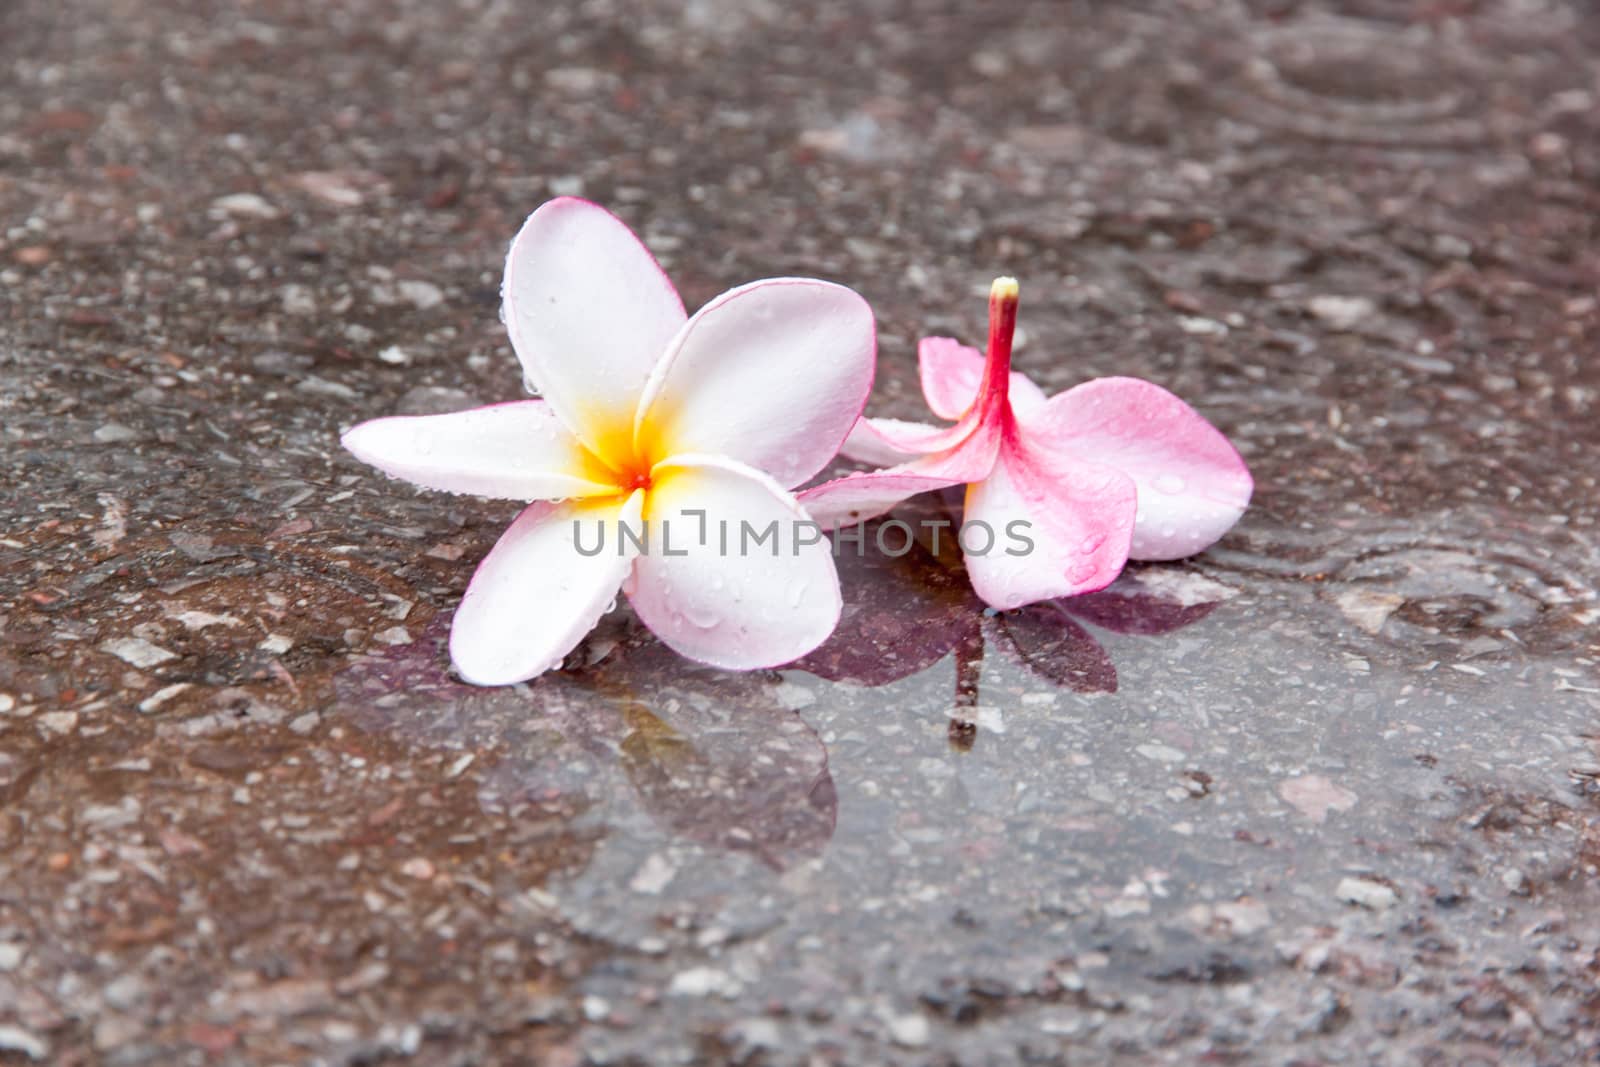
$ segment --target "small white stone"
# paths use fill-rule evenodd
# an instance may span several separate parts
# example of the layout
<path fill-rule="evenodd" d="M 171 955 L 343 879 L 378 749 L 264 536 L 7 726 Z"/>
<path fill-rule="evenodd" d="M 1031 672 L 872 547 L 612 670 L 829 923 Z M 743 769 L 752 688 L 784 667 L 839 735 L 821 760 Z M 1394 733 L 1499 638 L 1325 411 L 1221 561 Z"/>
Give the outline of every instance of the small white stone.
<path fill-rule="evenodd" d="M 413 639 L 405 627 L 395 626 L 375 633 L 373 639 L 380 643 L 393 646 L 411 644 Z"/>
<path fill-rule="evenodd" d="M 668 995 L 696 997 L 714 995 L 730 998 L 738 994 L 741 988 L 739 982 L 724 971 L 708 967 L 697 967 L 681 971 L 672 978 L 668 988 Z"/>
<path fill-rule="evenodd" d="M 279 634 L 270 634 L 256 646 L 262 650 L 274 655 L 281 655 L 287 653 L 293 646 L 292 638 Z"/>
<path fill-rule="evenodd" d="M 615 74 L 601 69 L 582 67 L 561 67 L 547 70 L 544 74 L 544 81 L 550 88 L 576 96 L 587 95 L 603 92 L 616 84 L 617 78 Z"/>
<path fill-rule="evenodd" d="M 1224 323 L 1214 319 L 1202 317 L 1179 316 L 1177 320 L 1179 327 L 1185 332 L 1193 335 L 1210 336 L 1226 336 L 1229 332 L 1229 327 Z"/>
<path fill-rule="evenodd" d="M 1151 905 L 1148 897 L 1136 896 L 1122 896 L 1107 902 L 1103 908 L 1104 914 L 1111 918 L 1125 918 L 1138 915 L 1148 915 L 1151 911 Z"/>
<path fill-rule="evenodd" d="M 1238 936 L 1248 936 L 1270 926 L 1272 919 L 1269 909 L 1261 902 L 1252 898 L 1246 897 L 1236 901 L 1219 904 L 1213 909 L 1216 916 L 1228 922 L 1234 934 Z"/>
<path fill-rule="evenodd" d="M 129 637 L 113 639 L 102 643 L 101 649 L 137 668 L 145 668 L 152 667 L 176 658 L 173 653 L 142 638 Z"/>
<path fill-rule="evenodd" d="M 919 1014 L 905 1014 L 892 1017 L 888 1020 L 890 1035 L 895 1044 L 911 1048 L 918 1048 L 926 1046 L 930 1039 L 930 1029 L 927 1019 Z"/>
<path fill-rule="evenodd" d="M 1365 632 L 1377 635 L 1392 614 L 1406 602 L 1403 596 L 1356 589 L 1343 591 L 1335 597 L 1335 602 L 1343 614 Z"/>
<path fill-rule="evenodd" d="M 240 620 L 232 616 L 215 614 L 202 611 L 183 611 L 171 616 L 191 631 L 201 631 L 213 625 L 235 626 L 240 625 Z"/>
<path fill-rule="evenodd" d="M 381 362 L 391 365 L 408 365 L 411 361 L 410 355 L 398 345 L 391 345 L 379 351 L 378 358 Z"/>
<path fill-rule="evenodd" d="M 18 1026 L 0 1024 L 0 1051 L 16 1051 L 36 1061 L 43 1061 L 49 1054 L 49 1045 L 43 1040 Z"/>
<path fill-rule="evenodd" d="M 0 946 L 0 972 L 7 972 L 14 971 L 21 963 L 26 955 L 26 949 L 24 945 L 13 942 L 2 942 Z"/>
<path fill-rule="evenodd" d="M 191 687 L 191 683 L 177 683 L 163 687 L 158 690 L 139 704 L 137 709 L 144 714 L 150 714 L 155 712 L 171 699 Z"/>
<path fill-rule="evenodd" d="M 750 1018 L 739 1021 L 732 1028 L 742 1043 L 750 1047 L 769 1050 L 776 1050 L 782 1048 L 782 1033 L 776 1021 L 763 1018 Z"/>
<path fill-rule="evenodd" d="M 217 198 L 211 203 L 213 213 L 240 218 L 250 218 L 268 220 L 279 218 L 281 212 L 261 196 L 251 193 L 238 193 Z"/>
<path fill-rule="evenodd" d="M 72 711 L 55 711 L 42 714 L 38 718 L 41 728 L 48 733 L 64 736 L 76 731 L 79 721 L 79 713 Z"/>
<path fill-rule="evenodd" d="M 421 280 L 403 280 L 396 283 L 396 289 L 400 297 L 408 301 L 420 310 L 428 310 L 442 303 L 444 299 L 444 293 L 436 284 Z"/>
<path fill-rule="evenodd" d="M 1187 759 L 1187 755 L 1180 750 L 1166 745 L 1158 744 L 1144 744 L 1136 747 L 1135 751 L 1146 758 L 1167 763 L 1180 763 Z"/>
<path fill-rule="evenodd" d="M 1311 298 L 1307 305 L 1312 314 L 1335 331 L 1348 331 L 1376 312 L 1376 304 L 1366 297 L 1348 297 L 1333 295 L 1321 295 Z"/>
<path fill-rule="evenodd" d="M 1394 890 L 1383 884 L 1363 878 L 1348 877 L 1341 880 L 1336 887 L 1336 898 L 1343 902 L 1354 904 L 1376 911 L 1388 910 L 1398 902 L 1398 897 Z"/>
<path fill-rule="evenodd" d="M 291 315 L 304 316 L 314 315 L 317 311 L 318 307 L 315 295 L 307 285 L 291 284 L 283 287 L 280 291 L 280 298 L 284 312 Z"/>
<path fill-rule="evenodd" d="M 106 423 L 97 428 L 93 433 L 93 438 L 97 443 L 108 444 L 122 443 L 136 439 L 139 435 L 136 431 L 124 425 L 116 423 Z"/>
<path fill-rule="evenodd" d="M 675 876 L 678 870 L 660 853 L 652 853 L 644 862 L 629 883 L 632 892 L 648 895 L 659 895 Z"/>

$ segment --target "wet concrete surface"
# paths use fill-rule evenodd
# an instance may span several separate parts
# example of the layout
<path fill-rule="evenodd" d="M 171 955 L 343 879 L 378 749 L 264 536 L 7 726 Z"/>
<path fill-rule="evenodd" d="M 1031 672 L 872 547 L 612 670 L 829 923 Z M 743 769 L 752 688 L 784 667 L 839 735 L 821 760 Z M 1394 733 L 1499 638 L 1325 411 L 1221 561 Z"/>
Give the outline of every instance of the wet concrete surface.
<path fill-rule="evenodd" d="M 0 1063 L 1034 1064 L 1041 1063 L 1566 1064 L 1600 1050 L 1599 506 L 1600 13 L 1577 0 L 1432 0 L 769 4 L 11 0 L 0 12 Z M 500 258 L 519 220 L 552 193 L 614 206 L 658 252 L 691 304 L 760 275 L 819 274 L 859 288 L 881 317 L 878 414 L 918 414 L 913 342 L 924 332 L 979 338 L 990 277 L 1023 279 L 1021 368 L 1053 391 L 1108 372 L 1148 377 L 1184 395 L 1238 443 L 1260 488 L 1241 525 L 1198 560 L 1137 568 L 1107 594 L 1008 616 L 985 615 L 947 563 L 923 552 L 893 565 L 847 560 L 848 613 L 835 640 L 791 670 L 730 676 L 676 660 L 619 611 L 554 675 L 510 690 L 472 690 L 449 679 L 443 641 L 454 602 L 515 507 L 408 491 L 340 454 L 336 434 L 359 419 L 514 398 L 518 377 L 496 313 Z"/>

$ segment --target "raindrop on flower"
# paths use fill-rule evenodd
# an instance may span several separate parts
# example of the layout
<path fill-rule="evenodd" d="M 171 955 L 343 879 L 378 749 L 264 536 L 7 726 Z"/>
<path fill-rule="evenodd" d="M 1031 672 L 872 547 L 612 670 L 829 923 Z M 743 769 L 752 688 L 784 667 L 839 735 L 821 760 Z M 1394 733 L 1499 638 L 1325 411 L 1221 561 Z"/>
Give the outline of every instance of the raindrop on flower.
<path fill-rule="evenodd" d="M 689 622 L 703 630 L 710 630 L 719 625 L 722 620 L 720 615 L 715 609 L 705 605 L 691 604 L 686 607 L 686 614 Z"/>
<path fill-rule="evenodd" d="M 1180 476 L 1172 474 L 1164 474 L 1157 477 L 1153 484 L 1156 489 L 1162 492 L 1175 495 L 1183 492 L 1187 486 L 1186 480 Z"/>

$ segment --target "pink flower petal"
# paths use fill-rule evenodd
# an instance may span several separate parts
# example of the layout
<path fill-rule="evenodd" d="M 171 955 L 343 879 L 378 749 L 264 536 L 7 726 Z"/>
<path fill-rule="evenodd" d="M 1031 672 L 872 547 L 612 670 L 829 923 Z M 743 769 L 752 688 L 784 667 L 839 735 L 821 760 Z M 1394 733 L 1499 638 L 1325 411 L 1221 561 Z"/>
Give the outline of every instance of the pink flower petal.
<path fill-rule="evenodd" d="M 667 644 L 687 657 L 727 669 L 750 669 L 786 663 L 810 652 L 832 632 L 841 611 L 841 595 L 830 547 L 790 494 L 764 473 L 720 456 L 678 456 L 655 467 L 648 505 L 651 543 L 637 560 L 627 592 L 639 618 Z M 774 536 L 760 539 L 770 526 Z"/>
<path fill-rule="evenodd" d="M 995 408 L 986 412 L 972 411 L 956 425 L 939 427 L 920 423 L 884 418 L 859 418 L 840 449 L 840 455 L 855 461 L 896 465 L 915 461 L 927 455 L 952 451 L 964 445 L 987 419 L 991 430 L 996 430 L 1004 419 L 1004 413 Z"/>
<path fill-rule="evenodd" d="M 989 478 L 968 487 L 964 520 L 967 525 L 982 523 L 992 535 L 992 547 L 986 552 L 977 552 L 987 538 L 981 529 L 969 531 L 963 547 L 967 566 L 975 591 L 990 606 L 1004 610 L 1046 599 L 1093 591 L 1111 583 L 1126 562 L 1137 506 L 1133 480 L 1110 466 L 1080 461 L 1065 453 L 1034 448 L 1029 440 L 1008 440 Z"/>
<path fill-rule="evenodd" d="M 799 503 L 825 531 L 857 524 L 884 514 L 911 496 L 963 484 L 957 479 L 886 470 L 854 473 L 804 491 L 799 496 Z"/>
<path fill-rule="evenodd" d="M 388 474 L 427 488 L 494 498 L 527 500 L 590 496 L 618 492 L 607 472 L 562 425 L 547 403 L 540 400 L 526 400 L 437 415 L 382 418 L 361 423 L 344 434 L 342 444 L 358 458 Z"/>
<path fill-rule="evenodd" d="M 763 471 L 787 488 L 810 478 L 833 458 L 865 405 L 874 370 L 875 330 L 872 312 L 862 297 L 845 287 L 810 279 L 770 279 L 739 287 L 712 300 L 688 322 L 653 373 L 640 406 L 636 432 L 640 450 L 653 461 L 685 453 L 724 455 Z"/>
<path fill-rule="evenodd" d="M 853 461 L 889 466 L 905 463 L 937 448 L 948 428 L 894 419 L 863 417 L 857 420 L 840 449 L 840 454 Z"/>
<path fill-rule="evenodd" d="M 505 319 L 514 348 L 529 382 L 539 389 L 569 428 L 593 450 L 615 462 L 631 459 L 631 430 L 639 399 L 651 371 L 687 318 L 680 297 L 651 254 L 622 221 L 593 203 L 566 197 L 546 202 L 529 217 L 509 248 L 503 286 Z"/>
<path fill-rule="evenodd" d="M 982 384 L 985 358 L 978 350 L 946 337 L 927 337 L 919 343 L 919 374 L 922 390 L 931 410 L 940 417 L 953 420 L 961 418 L 971 407 Z M 1046 401 L 1043 391 L 1021 372 L 1011 372 L 1009 379 L 1009 398 L 1014 410 L 1020 413 L 1037 407 Z"/>
<path fill-rule="evenodd" d="M 1093 380 L 1050 399 L 1043 408 L 1020 418 L 1021 433 L 1034 449 L 1055 451 L 1116 467 L 1133 478 L 1138 490 L 1138 515 L 1130 556 L 1138 560 L 1172 560 L 1202 551 L 1225 533 L 1240 518 L 1252 495 L 1253 483 L 1245 463 L 1226 438 L 1185 402 L 1161 387 L 1142 380 L 1118 377 Z"/>
<path fill-rule="evenodd" d="M 906 464 L 879 471 L 857 472 L 806 490 L 800 496 L 801 503 L 818 523 L 829 530 L 858 523 L 882 515 L 906 499 L 919 494 L 982 480 L 994 469 L 1004 425 L 998 420 L 978 421 L 963 431 L 965 435 L 954 448 L 935 454 L 922 456 Z"/>
<path fill-rule="evenodd" d="M 529 679 L 558 664 L 594 626 L 614 600 L 631 564 L 631 545 L 616 535 L 619 521 L 639 529 L 643 493 L 635 492 L 625 502 L 618 498 L 594 502 L 534 503 L 520 514 L 479 566 L 455 615 L 450 636 L 451 658 L 464 679 L 478 685 L 505 685 Z M 586 557 L 577 546 L 587 550 L 601 544 L 600 552 Z"/>

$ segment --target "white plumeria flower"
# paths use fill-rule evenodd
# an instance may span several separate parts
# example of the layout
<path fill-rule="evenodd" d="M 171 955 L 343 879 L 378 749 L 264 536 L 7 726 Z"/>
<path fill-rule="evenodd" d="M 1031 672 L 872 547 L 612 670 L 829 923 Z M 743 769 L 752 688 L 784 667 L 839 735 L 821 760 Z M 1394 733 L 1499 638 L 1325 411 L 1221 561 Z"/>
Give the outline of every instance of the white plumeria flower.
<path fill-rule="evenodd" d="M 479 566 L 453 620 L 449 650 L 460 675 L 478 685 L 508 684 L 532 678 L 562 661 L 624 590 L 641 620 L 669 646 L 694 659 L 732 670 L 774 666 L 805 655 L 832 633 L 842 603 L 831 551 L 788 489 L 809 479 L 832 459 L 866 403 L 875 361 L 875 322 L 866 301 L 848 288 L 818 280 L 785 278 L 753 282 L 721 294 L 689 318 L 675 289 L 644 245 L 617 217 L 587 201 L 560 197 L 534 211 L 511 245 L 502 286 L 506 324 L 526 378 L 543 396 L 444 415 L 382 418 L 360 424 L 343 436 L 346 449 L 387 473 L 430 489 L 531 501 Z M 777 543 L 739 537 L 745 524 L 759 532 L 778 527 Z"/>

